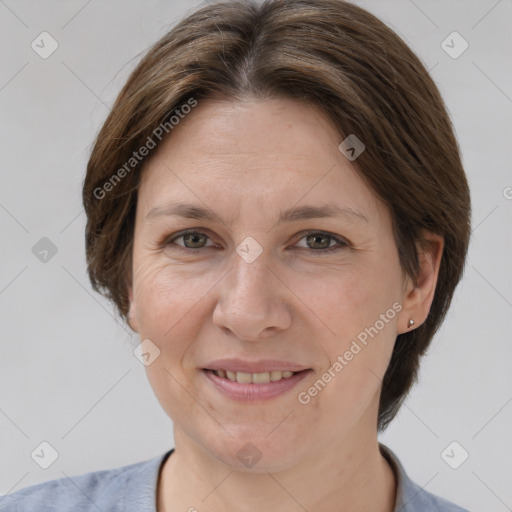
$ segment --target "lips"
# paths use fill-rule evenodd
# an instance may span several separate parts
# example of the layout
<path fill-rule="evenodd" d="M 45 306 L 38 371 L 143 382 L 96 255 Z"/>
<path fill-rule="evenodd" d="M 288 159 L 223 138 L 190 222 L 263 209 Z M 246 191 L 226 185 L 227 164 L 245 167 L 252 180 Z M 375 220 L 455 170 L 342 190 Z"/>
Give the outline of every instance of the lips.
<path fill-rule="evenodd" d="M 240 401 L 258 401 L 272 399 L 284 394 L 292 389 L 312 372 L 312 368 L 296 363 L 282 360 L 270 359 L 251 361 L 234 358 L 226 358 L 213 361 L 207 364 L 203 368 L 199 368 L 202 372 L 218 391 L 226 397 Z"/>
<path fill-rule="evenodd" d="M 244 374 L 251 377 L 251 382 L 240 382 L 237 380 L 233 381 L 226 377 L 219 376 L 218 372 L 222 375 L 222 370 L 215 371 L 203 369 L 201 373 L 206 377 L 206 382 L 213 384 L 213 388 L 220 392 L 224 397 L 241 402 L 259 402 L 274 399 L 289 392 L 311 373 L 312 369 L 307 369 L 297 372 L 287 371 L 293 375 L 287 377 L 283 377 L 276 381 L 264 382 L 253 382 L 254 374 Z M 239 377 L 239 371 L 235 374 Z"/>

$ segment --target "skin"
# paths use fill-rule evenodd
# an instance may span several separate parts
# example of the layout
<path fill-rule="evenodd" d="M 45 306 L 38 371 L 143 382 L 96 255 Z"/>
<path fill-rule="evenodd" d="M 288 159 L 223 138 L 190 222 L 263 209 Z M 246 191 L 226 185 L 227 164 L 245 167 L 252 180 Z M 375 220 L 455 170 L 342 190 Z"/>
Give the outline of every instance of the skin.
<path fill-rule="evenodd" d="M 377 439 L 377 413 L 382 378 L 388 365 L 397 335 L 406 331 L 410 317 L 417 327 L 425 320 L 432 302 L 443 245 L 442 237 L 425 233 L 434 244 L 431 252 L 420 253 L 421 270 L 416 284 L 402 272 L 393 236 L 390 212 L 357 175 L 352 163 L 337 149 L 342 139 L 322 111 L 290 99 L 224 101 L 217 99 L 203 100 L 173 131 L 145 166 L 139 191 L 135 227 L 129 321 L 142 340 L 149 338 L 161 353 L 146 369 L 148 379 L 163 409 L 173 421 L 175 450 L 160 472 L 157 496 L 159 512 L 179 510 L 296 512 L 306 510 L 391 512 L 395 505 L 396 483 L 392 470 L 379 451 Z M 247 359 L 274 358 L 302 364 L 314 370 L 296 388 L 270 401 L 241 403 L 221 395 L 199 369 L 221 356 Z M 296 397 L 318 380 L 364 329 L 371 326 L 398 301 L 403 309 L 305 406 Z M 367 222 L 354 215 L 298 220 L 277 224 L 280 210 L 307 204 L 319 206 L 329 203 L 359 211 Z M 218 218 L 212 221 L 162 215 L 146 218 L 149 211 L 170 201 L 210 208 Z M 264 250 L 251 264 L 238 255 L 235 249 L 250 235 Z M 261 459 L 249 469 L 236 455 L 248 441 L 261 452 Z M 206 235 L 195 239 L 175 236 L 180 231 L 192 228 Z M 305 230 L 314 230 L 320 238 L 306 236 Z M 334 238 L 320 237 L 325 231 Z M 339 247 L 328 253 L 325 247 Z"/>

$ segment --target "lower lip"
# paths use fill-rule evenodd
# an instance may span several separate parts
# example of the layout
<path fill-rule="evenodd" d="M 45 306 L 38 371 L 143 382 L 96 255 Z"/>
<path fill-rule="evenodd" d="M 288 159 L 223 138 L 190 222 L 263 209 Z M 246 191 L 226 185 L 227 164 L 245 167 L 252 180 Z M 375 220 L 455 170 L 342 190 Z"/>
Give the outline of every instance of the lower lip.
<path fill-rule="evenodd" d="M 296 373 L 290 377 L 273 382 L 256 384 L 254 383 L 241 383 L 217 376 L 214 372 L 210 371 L 202 370 L 202 372 L 216 387 L 221 392 L 226 396 L 233 399 L 246 402 L 253 401 L 269 400 L 285 393 L 293 388 L 308 375 L 313 370 L 307 370 Z"/>

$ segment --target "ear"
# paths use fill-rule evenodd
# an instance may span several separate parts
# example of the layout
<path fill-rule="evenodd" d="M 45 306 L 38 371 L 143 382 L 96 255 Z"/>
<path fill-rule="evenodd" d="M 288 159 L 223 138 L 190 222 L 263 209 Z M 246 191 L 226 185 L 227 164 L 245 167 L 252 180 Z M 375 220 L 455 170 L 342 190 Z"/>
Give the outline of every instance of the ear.
<path fill-rule="evenodd" d="M 128 322 L 133 331 L 138 332 L 137 312 L 133 294 L 133 288 L 130 284 L 128 287 L 129 303 Z"/>
<path fill-rule="evenodd" d="M 417 278 L 416 285 L 410 276 L 408 276 L 405 287 L 405 295 L 402 302 L 403 308 L 400 314 L 397 334 L 401 334 L 413 330 L 424 322 L 428 315 L 434 297 L 444 245 L 444 240 L 442 236 L 424 230 L 422 234 L 426 242 L 423 246 L 417 243 L 416 248 L 419 261 L 419 272 Z M 409 320 L 413 320 L 414 324 L 409 327 Z"/>

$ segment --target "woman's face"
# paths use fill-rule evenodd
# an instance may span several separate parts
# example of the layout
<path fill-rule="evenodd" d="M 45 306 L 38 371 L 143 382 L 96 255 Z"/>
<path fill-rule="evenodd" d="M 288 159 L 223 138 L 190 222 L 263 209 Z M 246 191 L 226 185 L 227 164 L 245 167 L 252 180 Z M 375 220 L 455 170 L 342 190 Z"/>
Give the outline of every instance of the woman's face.
<path fill-rule="evenodd" d="M 257 459 L 255 470 L 273 470 L 289 468 L 350 439 L 357 443 L 375 437 L 381 380 L 387 368 L 397 333 L 406 331 L 406 310 L 400 311 L 407 292 L 394 240 L 390 213 L 356 173 L 350 161 L 337 149 L 342 140 L 322 113 L 294 100 L 279 99 L 238 103 L 204 100 L 174 130 L 145 168 L 138 196 L 133 257 L 133 286 L 130 290 L 130 323 L 151 353 L 146 370 L 151 386 L 181 436 L 232 467 L 250 468 Z M 265 383 L 235 383 L 204 369 L 239 369 L 238 381 L 279 379 Z M 306 369 L 290 377 L 275 371 Z"/>

